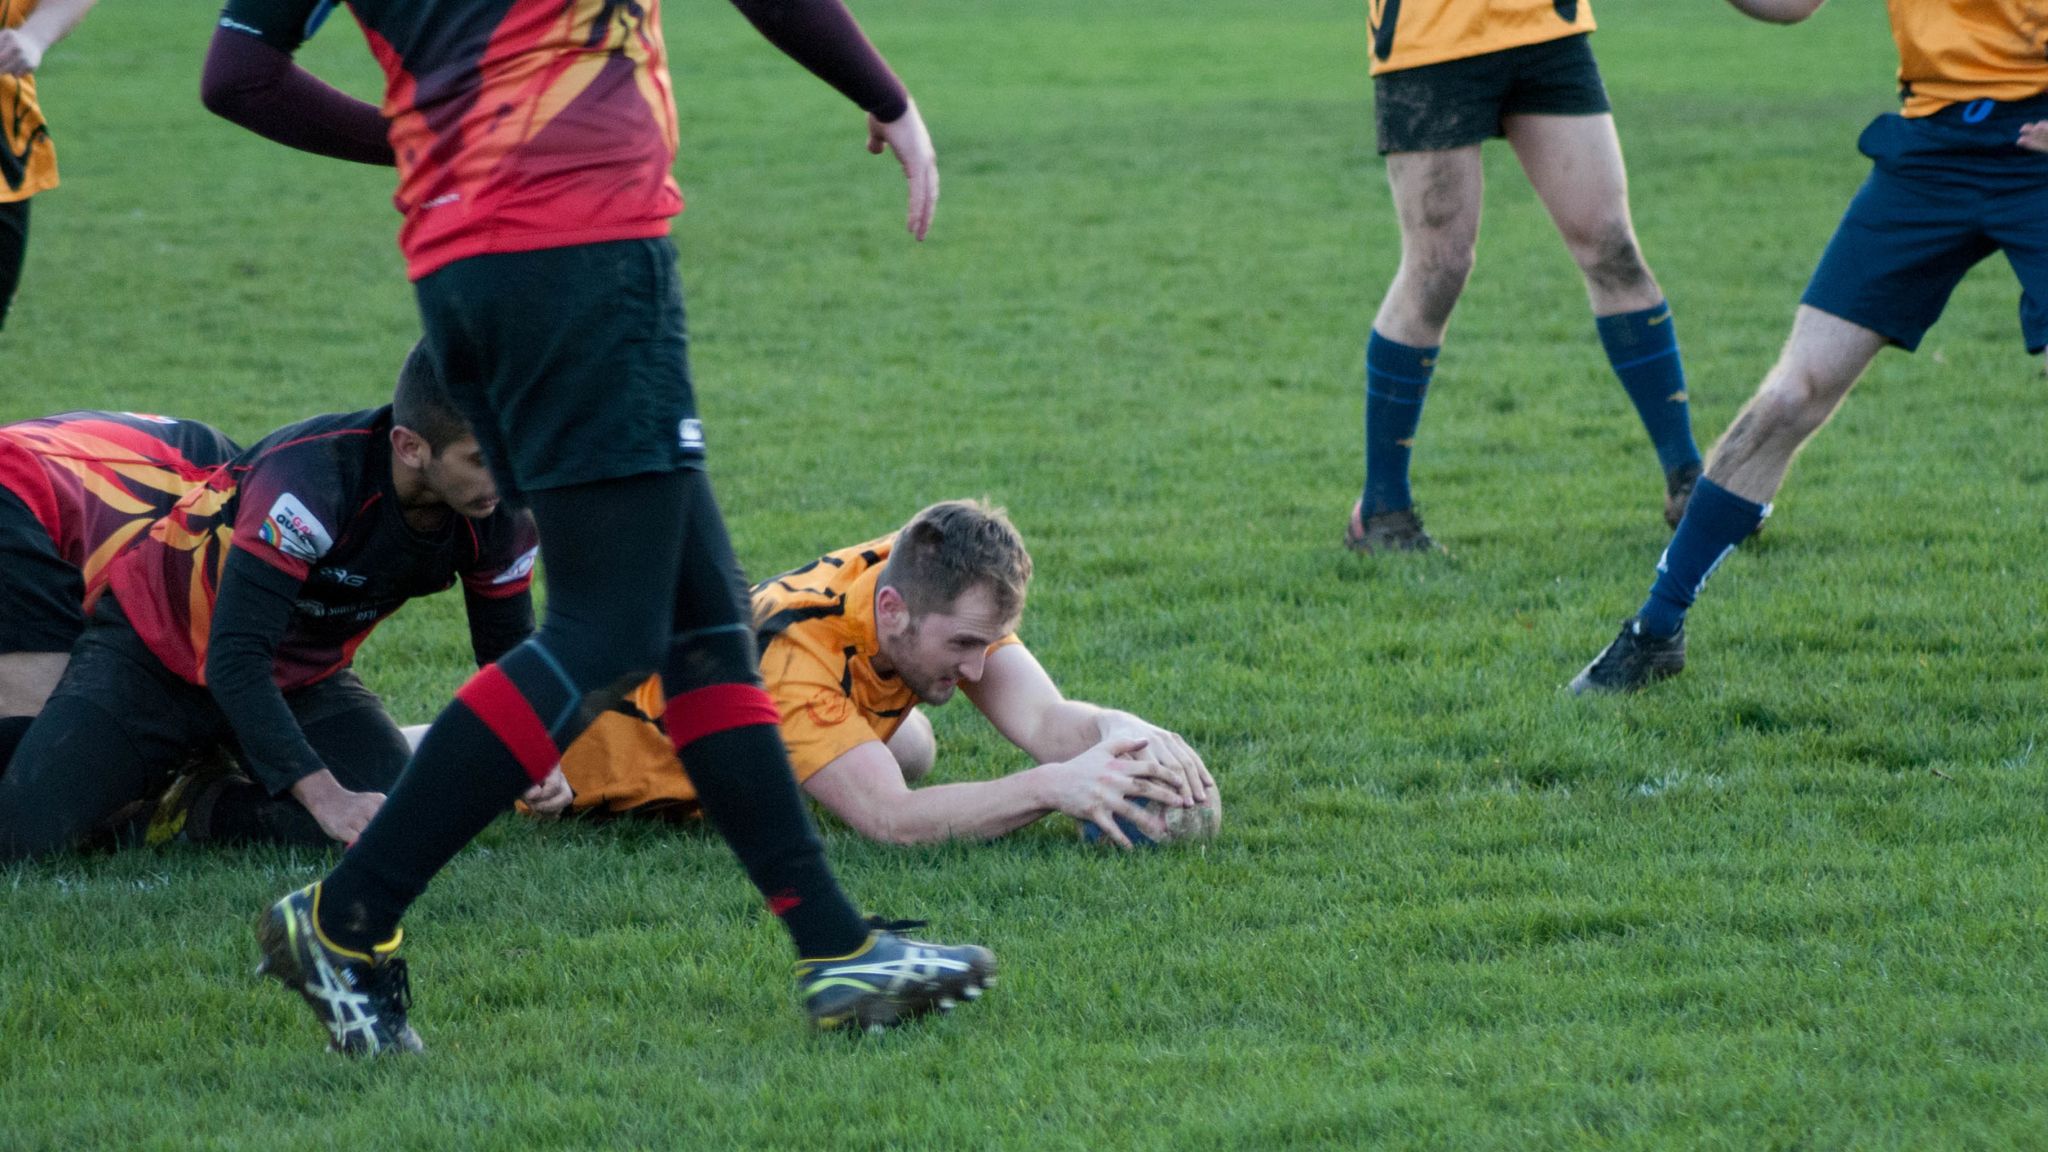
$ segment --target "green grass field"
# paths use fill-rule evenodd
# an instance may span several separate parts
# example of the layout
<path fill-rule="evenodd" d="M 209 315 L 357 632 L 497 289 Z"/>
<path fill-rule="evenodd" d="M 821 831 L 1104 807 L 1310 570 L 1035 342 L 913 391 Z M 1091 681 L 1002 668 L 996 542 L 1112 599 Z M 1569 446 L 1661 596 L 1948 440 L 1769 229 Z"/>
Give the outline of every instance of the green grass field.
<path fill-rule="evenodd" d="M 1559 689 L 1637 603 L 1665 537 L 1654 457 L 1600 353 L 1576 273 L 1504 147 L 1489 151 L 1489 216 L 1417 449 L 1416 491 L 1452 556 L 1371 562 L 1337 547 L 1359 476 L 1361 339 L 1399 253 L 1370 124 L 1363 9 L 1355 0 L 1016 0 L 1002 5 L 863 0 L 862 18 L 918 95 L 940 148 L 945 194 L 928 244 L 906 240 L 894 164 L 864 154 L 859 114 L 769 48 L 717 0 L 672 0 L 666 13 L 684 129 L 682 248 L 699 388 L 722 496 L 742 560 L 764 574 L 887 529 L 933 498 L 986 493 L 1011 507 L 1039 561 L 1026 638 L 1072 695 L 1129 708 L 1188 735 L 1221 778 L 1230 820 L 1213 844 L 1130 856 L 1082 849 L 1062 818 L 993 845 L 887 850 L 828 827 L 831 854 L 859 900 L 1000 952 L 1003 985 L 955 1018 L 858 1043 L 809 1036 L 793 1008 L 785 943 L 716 839 L 688 830 L 499 824 L 437 881 L 409 923 L 424 1059 L 357 1064 L 331 1057 L 298 1003 L 251 978 L 253 913 L 328 863 L 307 851 L 135 852 L 0 869 L 0 1148 L 2003 1148 L 2048 1146 L 2043 699 L 2042 367 L 2019 347 L 2013 275 L 1997 260 L 1975 273 L 1918 355 L 1887 354 L 1795 471 L 1766 536 L 1719 572 L 1693 624 L 1691 671 L 1639 699 L 1575 701 Z M 245 439 L 306 415 L 379 403 L 417 328 L 393 239 L 390 174 L 288 153 L 207 116 L 195 95 L 212 2 L 106 3 L 42 71 L 66 184 L 38 201 L 26 285 L 1 344 L 0 420 L 101 405 L 202 417 Z M 1631 163 L 1636 222 L 1679 316 L 1702 441 L 1719 433 L 1774 356 L 1810 267 L 1864 171 L 1855 135 L 1892 101 L 1894 57 L 1879 5 L 1841 2 L 1794 30 L 1751 24 L 1712 0 L 1607 0 L 1597 41 Z M 404 719 L 429 717 L 466 674 L 457 601 L 412 607 L 365 648 L 361 669 Z M 995 776 L 1024 766 L 963 704 L 938 713 L 944 777 Z M 339 19 L 301 59 L 360 94 L 379 85 L 359 35 Z"/>

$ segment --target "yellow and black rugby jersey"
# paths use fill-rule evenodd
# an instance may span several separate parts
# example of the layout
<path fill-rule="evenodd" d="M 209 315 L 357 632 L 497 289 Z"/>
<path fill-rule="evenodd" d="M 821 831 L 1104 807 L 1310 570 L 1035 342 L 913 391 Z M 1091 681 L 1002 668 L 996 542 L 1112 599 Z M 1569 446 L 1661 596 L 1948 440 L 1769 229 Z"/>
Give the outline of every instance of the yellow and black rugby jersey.
<path fill-rule="evenodd" d="M 796 779 L 801 783 L 864 742 L 890 740 L 919 700 L 900 679 L 873 667 L 879 648 L 874 602 L 877 583 L 894 541 L 894 534 L 830 553 L 807 565 L 759 583 L 752 589 L 752 606 L 765 688 L 780 712 L 782 734 Z M 618 708 L 609 711 L 566 751 L 561 767 L 575 793 L 577 810 L 650 811 L 695 803 L 695 794 L 656 718 L 663 709 L 659 681 L 649 681 Z M 1020 641 L 1013 633 L 990 645 L 990 650 Z"/>
<path fill-rule="evenodd" d="M 58 184 L 55 152 L 37 101 L 33 74 L 17 77 L 0 75 L 0 203 L 20 201 Z M 17 28 L 35 8 L 39 0 L 0 0 L 0 28 Z"/>
<path fill-rule="evenodd" d="M 1589 0 L 1368 0 L 1371 32 L 1371 74 L 1379 74 L 1472 57 L 1589 32 L 1596 28 Z"/>
<path fill-rule="evenodd" d="M 1900 56 L 1899 83 L 1906 117 L 1927 116 L 1949 105 L 1980 99 L 2008 102 L 2029 98 L 2048 90 L 2048 0 L 1889 0 L 1890 19 Z"/>

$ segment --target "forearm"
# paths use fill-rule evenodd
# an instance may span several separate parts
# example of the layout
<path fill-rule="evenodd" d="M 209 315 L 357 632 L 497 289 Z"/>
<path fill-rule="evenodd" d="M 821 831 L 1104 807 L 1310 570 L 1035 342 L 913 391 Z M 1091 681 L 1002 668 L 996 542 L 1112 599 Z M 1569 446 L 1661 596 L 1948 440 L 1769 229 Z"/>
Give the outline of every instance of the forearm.
<path fill-rule="evenodd" d="M 771 44 L 885 124 L 897 120 L 908 108 L 908 94 L 879 52 L 873 47 L 841 0 L 730 0 L 735 6 Z"/>
<path fill-rule="evenodd" d="M 307 152 L 360 163 L 388 166 L 395 164 L 386 123 L 377 107 L 336 90 L 297 66 L 289 54 L 249 34 L 217 27 L 207 55 L 201 85 L 202 102 L 211 112 L 275 142 Z"/>
<path fill-rule="evenodd" d="M 1102 718 L 1111 713 L 1096 705 L 1076 700 L 1060 699 L 1046 709 L 1028 733 L 1013 741 L 1040 765 L 1072 759 L 1100 742 L 1108 734 L 1102 730 Z"/>
<path fill-rule="evenodd" d="M 97 0 L 43 0 L 18 28 L 19 34 L 34 39 L 44 50 L 65 38 L 79 23 Z"/>
<path fill-rule="evenodd" d="M 283 793 L 303 778 L 325 770 L 324 764 L 305 738 L 273 677 L 276 649 L 289 626 L 297 583 L 238 549 L 232 552 L 223 572 L 205 666 L 207 685 L 234 732 L 253 776 L 274 795 Z"/>
<path fill-rule="evenodd" d="M 530 593 L 523 592 L 511 597 L 493 598 L 466 589 L 465 602 L 473 653 L 479 667 L 494 663 L 535 632 L 535 620 Z"/>
<path fill-rule="evenodd" d="M 1799 23 L 1809 17 L 1821 7 L 1825 0 L 1729 0 L 1730 4 L 1746 15 L 1762 21 L 1785 24 Z"/>
<path fill-rule="evenodd" d="M 295 718 L 271 676 L 269 661 L 261 654 L 236 644 L 210 654 L 207 665 L 210 692 L 231 725 L 253 777 L 274 795 L 281 794 L 306 777 L 326 771 L 323 762 L 304 737 Z"/>
<path fill-rule="evenodd" d="M 894 844 L 934 843 L 950 840 L 985 840 L 999 837 L 1031 823 L 1058 809 L 1049 800 L 1042 770 L 1032 769 L 996 780 L 954 783 L 914 789 L 891 799 L 888 805 L 846 822 L 871 839 Z"/>

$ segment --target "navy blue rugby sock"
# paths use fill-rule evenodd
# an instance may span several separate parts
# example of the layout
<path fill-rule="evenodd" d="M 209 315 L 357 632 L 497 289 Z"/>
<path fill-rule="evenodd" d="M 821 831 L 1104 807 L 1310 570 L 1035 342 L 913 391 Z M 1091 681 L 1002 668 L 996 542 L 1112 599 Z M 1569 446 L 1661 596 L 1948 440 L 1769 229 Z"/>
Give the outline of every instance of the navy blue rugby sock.
<path fill-rule="evenodd" d="M 1598 318 L 1595 322 L 1612 368 L 1621 381 L 1656 449 L 1662 468 L 1667 474 L 1682 466 L 1699 464 L 1702 457 L 1693 439 L 1683 366 L 1669 303 L 1662 301 L 1648 309 Z"/>
<path fill-rule="evenodd" d="M 1374 329 L 1367 344 L 1365 421 L 1366 471 L 1362 515 L 1367 516 L 1408 508 L 1413 503 L 1409 481 L 1409 465 L 1422 408 L 1439 349 L 1408 346 L 1385 338 Z"/>
<path fill-rule="evenodd" d="M 1699 480 L 1679 526 L 1658 565 L 1656 580 L 1638 615 L 1645 631 L 1660 638 L 1674 635 L 1683 627 L 1685 616 L 1708 577 L 1737 546 L 1755 532 L 1769 512 L 1771 506 L 1747 501 L 1704 477 Z"/>

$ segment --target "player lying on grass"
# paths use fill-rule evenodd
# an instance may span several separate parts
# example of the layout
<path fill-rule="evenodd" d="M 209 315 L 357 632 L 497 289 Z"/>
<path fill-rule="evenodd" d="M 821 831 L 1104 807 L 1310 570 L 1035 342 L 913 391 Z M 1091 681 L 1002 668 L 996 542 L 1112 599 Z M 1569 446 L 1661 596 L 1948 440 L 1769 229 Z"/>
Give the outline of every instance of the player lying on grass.
<path fill-rule="evenodd" d="M 1221 814 L 1217 786 L 1200 758 L 1180 736 L 1128 714 L 1065 698 L 1017 635 L 1032 563 L 1007 516 L 982 503 L 955 501 L 926 507 L 896 534 L 842 549 L 754 587 L 752 602 L 763 673 L 798 780 L 806 793 L 855 830 L 877 841 L 904 843 L 996 838 L 1056 811 L 1096 826 L 1112 841 L 1129 848 L 1119 817 L 1156 839 L 1165 839 L 1164 811 L 1186 807 Z M 661 697 L 650 683 L 600 719 L 565 754 L 561 770 L 569 789 L 529 807 L 543 815 L 564 811 L 675 815 L 695 812 L 695 793 L 658 721 Z M 933 768 L 937 748 L 931 723 L 918 706 L 946 704 L 957 689 L 1038 766 L 998 779 L 919 786 Z"/>
<path fill-rule="evenodd" d="M 101 591 L 68 666 L 0 781 L 0 859 L 65 849 L 124 806 L 160 791 L 187 755 L 232 738 L 255 781 L 231 779 L 172 792 L 193 838 L 346 842 L 359 835 L 408 760 L 408 746 L 378 700 L 350 670 L 353 652 L 374 627 L 412 597 L 439 592 L 462 578 L 475 657 L 487 663 L 525 638 L 534 626 L 528 586 L 536 548 L 531 522 L 502 508 L 473 436 L 417 349 L 405 362 L 393 406 L 318 417 L 280 429 L 217 469 L 108 563 Z"/>
<path fill-rule="evenodd" d="M 1685 618 L 1711 571 L 1762 524 L 1797 452 L 1830 418 L 1875 356 L 1889 344 L 1912 351 L 1942 312 L 1952 291 L 1970 267 L 2002 250 L 2022 283 L 2021 331 L 2031 353 L 2048 343 L 2048 211 L 2048 156 L 2031 150 L 2048 146 L 2048 26 L 2038 1 L 1992 0 L 1962 5 L 1890 0 L 1890 18 L 1899 53 L 1903 114 L 1883 114 L 1864 130 L 1858 146 L 1874 165 L 1823 254 L 1795 316 L 1789 341 L 1757 392 L 1723 436 L 1660 563 L 1648 598 L 1612 643 L 1571 682 L 1572 691 L 1629 691 L 1678 673 L 1686 665 Z M 1730 0 L 1735 7 L 1759 19 L 1792 24 L 1816 11 L 1824 0 Z"/>
<path fill-rule="evenodd" d="M 1483 201 L 1482 142 L 1505 136 L 1582 274 L 1600 341 L 1652 441 L 1665 476 L 1663 514 L 1675 526 L 1701 469 L 1672 312 L 1640 251 L 1629 208 L 1626 171 L 1607 95 L 1588 40 L 1595 20 L 1586 0 L 1409 0 L 1371 4 L 1375 118 L 1402 239 L 1401 264 L 1375 319 L 1366 354 L 1366 479 L 1344 538 L 1354 552 L 1425 551 L 1435 548 L 1413 506 L 1408 467 L 1426 396 L 1451 315 L 1474 265 Z"/>
<path fill-rule="evenodd" d="M 98 587 L 113 553 L 140 533 L 241 449 L 221 433 L 201 423 L 131 413 L 75 412 L 0 426 L 0 772 L 61 678 L 73 647 L 85 628 L 84 606 L 88 587 Z"/>

